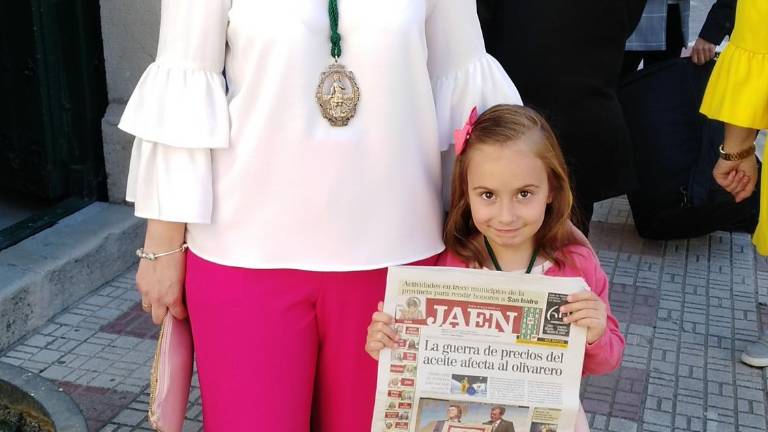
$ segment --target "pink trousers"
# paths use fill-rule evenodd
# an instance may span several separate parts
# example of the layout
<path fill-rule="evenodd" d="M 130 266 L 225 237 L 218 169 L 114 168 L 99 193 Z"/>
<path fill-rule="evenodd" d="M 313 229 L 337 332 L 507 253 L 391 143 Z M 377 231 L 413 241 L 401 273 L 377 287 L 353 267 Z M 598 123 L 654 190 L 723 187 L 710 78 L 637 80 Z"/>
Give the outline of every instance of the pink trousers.
<path fill-rule="evenodd" d="M 295 270 L 261 270 L 224 266 L 204 260 L 192 253 L 187 254 L 186 300 L 192 327 L 203 407 L 205 432 L 272 430 L 291 432 L 362 432 L 370 429 L 375 390 L 377 364 L 364 350 L 367 327 L 379 301 L 384 297 L 386 269 L 350 272 L 314 272 Z M 434 265 L 436 256 L 413 264 Z"/>

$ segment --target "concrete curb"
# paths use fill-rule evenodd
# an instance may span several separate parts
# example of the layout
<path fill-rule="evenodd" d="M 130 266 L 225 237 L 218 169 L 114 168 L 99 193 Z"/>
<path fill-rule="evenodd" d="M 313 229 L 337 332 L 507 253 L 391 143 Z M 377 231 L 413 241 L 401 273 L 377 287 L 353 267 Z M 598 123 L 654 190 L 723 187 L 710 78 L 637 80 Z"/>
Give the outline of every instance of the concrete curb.
<path fill-rule="evenodd" d="M 73 401 L 71 397 L 62 391 L 50 381 L 38 375 L 18 367 L 0 362 L 0 376 L 6 381 L 0 385 L 11 386 L 14 390 L 24 395 L 22 401 L 34 400 L 33 406 L 42 408 L 54 423 L 57 432 L 82 432 L 87 430 L 86 422 L 78 405 Z"/>
<path fill-rule="evenodd" d="M 14 246 L 0 252 L 0 350 L 5 349 L 31 331 L 44 324 L 47 320 L 130 267 L 136 260 L 133 252 L 142 242 L 144 221 L 134 217 L 132 208 L 125 205 L 95 203 L 64 219 L 52 227 Z"/>

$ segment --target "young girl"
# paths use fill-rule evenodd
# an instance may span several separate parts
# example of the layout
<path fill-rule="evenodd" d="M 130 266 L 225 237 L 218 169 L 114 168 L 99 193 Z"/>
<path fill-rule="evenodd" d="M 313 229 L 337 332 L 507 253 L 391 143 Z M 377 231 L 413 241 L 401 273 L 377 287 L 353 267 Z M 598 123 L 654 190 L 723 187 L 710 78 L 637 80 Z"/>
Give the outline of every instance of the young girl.
<path fill-rule="evenodd" d="M 720 149 L 720 156 L 713 170 L 713 175 L 717 183 L 732 195 L 737 203 L 752 196 L 758 180 L 758 165 L 755 155 L 756 151 L 755 138 L 758 131 L 768 129 L 768 43 L 768 2 L 761 0 L 738 0 L 734 28 L 729 42 L 716 64 L 708 83 L 700 111 L 711 119 L 725 122 L 724 140 Z M 759 254 L 768 256 L 768 165 L 766 157 L 768 153 L 768 148 L 763 153 L 762 174 L 760 178 L 760 203 L 759 222 L 752 238 Z M 749 345 L 742 354 L 741 360 L 752 367 L 768 367 L 768 334 L 763 334 L 759 340 Z"/>
<path fill-rule="evenodd" d="M 469 267 L 512 272 L 524 272 L 554 276 L 583 278 L 591 289 L 570 295 L 562 311 L 571 314 L 564 320 L 587 329 L 583 375 L 605 374 L 615 370 L 622 360 L 624 341 L 608 303 L 608 281 L 594 252 L 578 238 L 569 222 L 573 198 L 563 157 L 553 133 L 543 118 L 532 110 L 521 106 L 496 105 L 478 117 L 474 109 L 464 128 L 456 131 L 455 138 L 457 157 L 453 173 L 451 206 L 444 235 L 447 250 L 438 259 L 440 265 L 455 267 Z M 380 349 L 395 347 L 399 336 L 392 328 L 393 318 L 382 311 L 381 302 L 368 329 L 366 351 L 377 360 Z M 589 430 L 583 409 L 578 419 L 576 430 Z"/>

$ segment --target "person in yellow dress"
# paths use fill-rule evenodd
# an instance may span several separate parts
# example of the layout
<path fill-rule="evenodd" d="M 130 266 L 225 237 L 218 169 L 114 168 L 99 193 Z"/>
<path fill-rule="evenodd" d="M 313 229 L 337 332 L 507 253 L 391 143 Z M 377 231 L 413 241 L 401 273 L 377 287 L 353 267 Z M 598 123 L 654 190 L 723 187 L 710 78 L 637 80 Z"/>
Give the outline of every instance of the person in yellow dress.
<path fill-rule="evenodd" d="M 735 25 L 730 41 L 717 62 L 707 87 L 700 111 L 711 119 L 723 121 L 725 125 L 725 138 L 720 150 L 720 157 L 713 171 L 714 179 L 739 202 L 749 197 L 754 191 L 758 176 L 754 142 L 757 132 L 762 129 L 768 129 L 768 0 L 738 0 Z M 768 255 L 768 171 L 764 163 L 761 184 L 760 212 L 758 225 L 753 237 L 753 242 L 761 255 Z M 764 335 L 760 340 L 747 347 L 741 358 L 743 362 L 756 367 L 768 367 L 768 335 Z"/>

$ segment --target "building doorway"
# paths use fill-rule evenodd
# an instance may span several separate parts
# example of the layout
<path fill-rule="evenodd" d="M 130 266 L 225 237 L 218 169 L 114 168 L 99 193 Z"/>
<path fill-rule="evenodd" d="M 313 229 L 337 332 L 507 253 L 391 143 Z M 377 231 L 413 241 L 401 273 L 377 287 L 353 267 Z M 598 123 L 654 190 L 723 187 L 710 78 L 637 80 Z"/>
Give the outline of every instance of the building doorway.
<path fill-rule="evenodd" d="M 101 135 L 101 120 L 107 107 L 107 97 L 98 2 L 91 0 L 31 0 L 0 2 L 0 250 L 52 224 L 62 216 L 93 201 L 106 199 L 106 186 Z"/>

